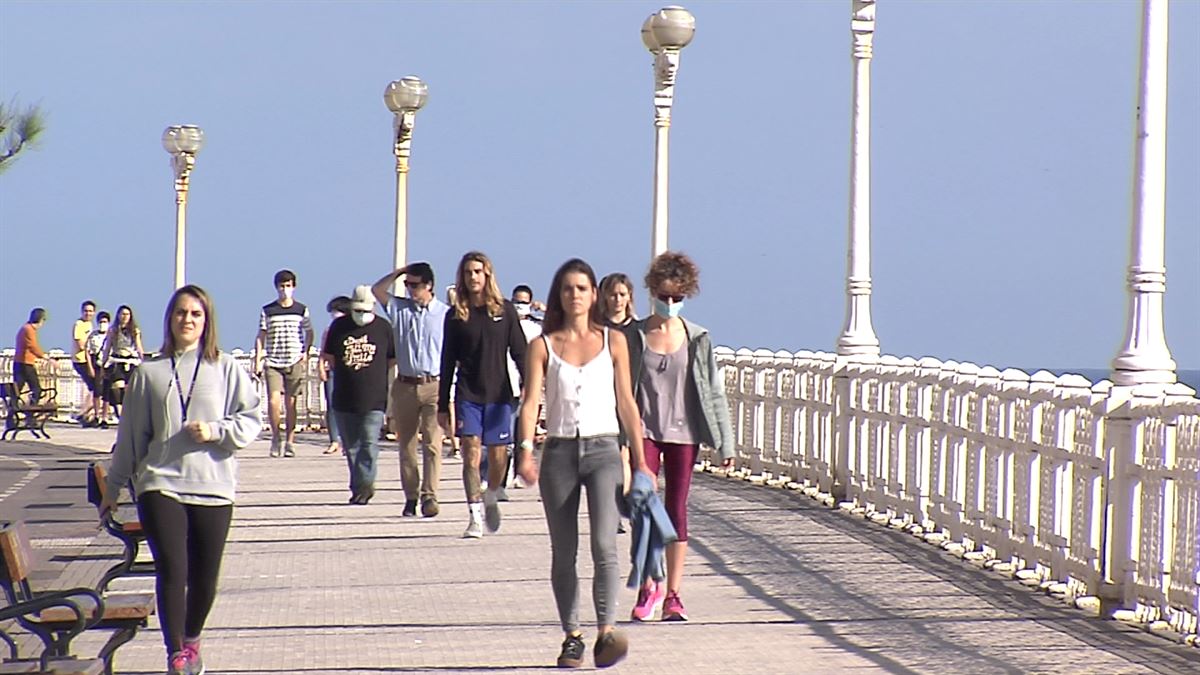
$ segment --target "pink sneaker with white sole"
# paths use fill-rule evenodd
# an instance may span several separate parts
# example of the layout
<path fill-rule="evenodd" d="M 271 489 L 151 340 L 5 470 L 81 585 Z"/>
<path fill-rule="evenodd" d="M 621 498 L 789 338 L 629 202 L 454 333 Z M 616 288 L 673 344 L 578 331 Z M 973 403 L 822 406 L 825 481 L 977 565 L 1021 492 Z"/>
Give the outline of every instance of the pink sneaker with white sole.
<path fill-rule="evenodd" d="M 639 591 L 638 600 L 631 613 L 631 619 L 635 621 L 650 621 L 654 615 L 662 609 L 666 592 L 665 584 L 655 581 L 650 581 L 648 585 L 643 585 Z"/>

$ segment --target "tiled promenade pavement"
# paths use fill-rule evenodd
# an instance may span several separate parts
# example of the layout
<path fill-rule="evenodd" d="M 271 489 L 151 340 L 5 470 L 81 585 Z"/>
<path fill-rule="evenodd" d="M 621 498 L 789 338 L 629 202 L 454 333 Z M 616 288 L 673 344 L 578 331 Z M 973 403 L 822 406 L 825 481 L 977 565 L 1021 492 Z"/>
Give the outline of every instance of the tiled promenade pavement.
<path fill-rule="evenodd" d="M 692 498 L 692 544 L 683 596 L 693 620 L 687 623 L 627 624 L 633 592 L 622 591 L 620 617 L 632 643 L 629 658 L 611 672 L 705 674 L 882 672 L 905 673 L 1200 673 L 1198 652 L 1111 622 L 1099 621 L 901 534 L 826 509 L 800 495 L 698 474 Z M 444 463 L 441 516 L 431 519 L 399 517 L 403 501 L 394 442 L 383 446 L 377 497 L 367 506 L 347 506 L 346 469 L 341 457 L 322 456 L 315 436 L 294 459 L 268 459 L 266 442 L 256 442 L 242 454 L 240 496 L 226 556 L 220 596 L 206 631 L 204 646 L 210 673 L 534 673 L 552 669 L 561 639 L 548 579 L 549 545 L 536 490 L 511 490 L 501 532 L 478 541 L 459 539 L 466 522 L 458 461 Z M 156 624 L 118 652 L 118 673 L 162 673 L 164 658 Z M 581 543 L 581 618 L 590 624 L 590 558 L 585 538 Z M 95 652 L 99 639 L 78 640 L 79 653 Z M 73 443 L 82 433 L 56 433 L 56 443 Z M 136 587 L 147 580 L 132 579 L 117 588 Z M 107 448 L 94 433 L 87 444 Z M 624 552 L 629 535 L 619 537 Z"/>

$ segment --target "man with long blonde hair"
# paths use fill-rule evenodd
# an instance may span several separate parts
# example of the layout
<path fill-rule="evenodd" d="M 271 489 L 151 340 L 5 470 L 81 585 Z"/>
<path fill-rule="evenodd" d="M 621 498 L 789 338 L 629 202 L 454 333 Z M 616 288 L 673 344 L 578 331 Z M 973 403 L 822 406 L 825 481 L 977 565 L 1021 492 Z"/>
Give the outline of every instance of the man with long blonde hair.
<path fill-rule="evenodd" d="M 449 434 L 451 387 L 455 382 L 456 433 L 462 442 L 463 480 L 469 511 L 469 522 L 463 538 L 482 538 L 485 519 L 489 531 L 496 532 L 501 524 L 497 492 L 502 486 L 508 446 L 511 442 L 513 425 L 512 385 L 507 366 L 507 357 L 510 351 L 522 378 L 527 343 L 514 307 L 500 292 L 491 261 L 482 252 L 470 251 L 462 257 L 456 275 L 456 298 L 445 319 L 438 402 L 438 421 Z M 488 490 L 483 491 L 479 471 L 482 446 L 488 447 Z"/>

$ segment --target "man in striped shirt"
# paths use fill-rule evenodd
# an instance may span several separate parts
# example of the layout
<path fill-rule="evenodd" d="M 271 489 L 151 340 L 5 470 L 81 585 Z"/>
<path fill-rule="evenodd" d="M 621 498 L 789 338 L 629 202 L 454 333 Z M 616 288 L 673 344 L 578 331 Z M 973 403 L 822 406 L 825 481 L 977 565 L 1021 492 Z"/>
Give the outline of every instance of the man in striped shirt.
<path fill-rule="evenodd" d="M 274 284 L 279 298 L 262 308 L 255 348 L 255 370 L 262 373 L 266 379 L 268 394 L 268 409 L 272 430 L 270 456 L 293 457 L 297 412 L 297 399 L 306 376 L 308 351 L 313 342 L 314 335 L 307 306 L 294 300 L 296 277 L 292 271 L 284 269 L 274 275 Z M 281 417 L 285 418 L 286 424 L 285 436 L 281 438 Z M 281 409 L 281 403 L 287 407 L 285 415 Z"/>

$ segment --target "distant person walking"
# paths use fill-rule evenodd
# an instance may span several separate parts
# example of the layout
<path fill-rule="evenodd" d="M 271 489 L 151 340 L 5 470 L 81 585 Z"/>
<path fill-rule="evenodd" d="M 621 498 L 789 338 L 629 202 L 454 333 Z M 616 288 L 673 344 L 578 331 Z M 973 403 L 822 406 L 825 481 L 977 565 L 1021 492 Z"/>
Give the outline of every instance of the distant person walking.
<path fill-rule="evenodd" d="M 319 378 L 322 383 L 323 394 L 326 407 L 326 425 L 329 437 L 329 445 L 323 454 L 330 455 L 343 452 L 340 442 L 340 436 L 337 426 L 337 417 L 334 413 L 332 406 L 332 394 L 333 386 L 331 366 L 326 360 L 321 359 L 318 371 Z M 349 312 L 350 297 L 343 296 L 337 296 L 330 300 L 326 307 L 327 312 L 330 316 L 331 323 Z M 326 343 L 329 328 L 327 326 L 321 337 L 320 342 L 321 347 Z"/>
<path fill-rule="evenodd" d="M 349 470 L 350 504 L 367 504 L 375 493 L 379 434 L 383 424 L 387 402 L 388 375 L 396 357 L 390 323 L 374 313 L 374 300 L 369 286 L 361 285 L 355 288 L 349 307 L 349 314 L 335 320 L 330 326 L 320 356 L 332 373 L 333 385 L 332 402 L 342 446 L 345 450 Z"/>
<path fill-rule="evenodd" d="M 520 367 L 524 365 L 526 342 L 514 307 L 500 292 L 491 261 L 482 252 L 472 251 L 463 256 L 457 270 L 456 301 L 445 322 L 438 399 L 439 423 L 448 430 L 451 394 L 451 384 L 455 382 L 456 431 L 462 440 L 463 480 L 469 511 L 469 521 L 463 537 L 482 538 L 485 518 L 490 532 L 498 530 L 501 518 L 497 493 L 503 482 L 504 466 L 513 428 L 513 389 L 507 369 L 507 357 L 510 351 Z M 482 488 L 479 469 L 482 446 L 487 446 L 489 455 L 489 485 L 485 495 Z"/>
<path fill-rule="evenodd" d="M 578 575 L 576 563 L 579 539 L 578 513 L 582 488 L 586 487 L 590 538 L 595 576 L 592 588 L 599 635 L 592 650 L 596 667 L 610 667 L 625 657 L 629 641 L 615 628 L 619 574 L 616 534 L 624 478 L 618 436 L 622 425 L 630 441 L 638 470 L 642 468 L 642 426 L 630 383 L 629 355 L 624 334 L 603 326 L 594 271 L 585 261 L 572 258 L 558 269 L 551 284 L 541 338 L 530 342 L 519 426 L 518 474 L 530 482 L 538 482 L 550 536 L 552 553 L 551 580 L 564 637 L 558 667 L 581 667 L 585 647 L 578 619 Z M 533 438 L 543 382 L 545 386 L 547 439 L 541 457 L 540 472 L 532 460 Z"/>
<path fill-rule="evenodd" d="M 72 366 L 85 386 L 81 407 L 78 419 L 82 426 L 89 427 L 96 423 L 95 418 L 98 406 L 95 388 L 95 378 L 90 366 L 86 345 L 88 337 L 94 330 L 93 320 L 96 312 L 96 304 L 90 300 L 86 300 L 80 306 L 80 318 L 74 322 L 72 330 Z"/>
<path fill-rule="evenodd" d="M 631 617 L 636 620 L 648 620 L 661 605 L 663 621 L 686 621 L 689 617 L 679 596 L 688 541 L 687 500 L 698 446 L 701 442 L 719 450 L 726 466 L 733 465 L 733 442 L 728 405 L 708 330 L 681 317 L 685 299 L 693 296 L 699 291 L 699 269 L 689 257 L 681 253 L 668 251 L 653 259 L 644 281 L 652 296 L 653 314 L 627 328 L 632 378 L 644 428 L 645 464 L 651 473 L 665 472 L 665 505 L 679 540 L 666 546 L 667 572 L 666 588 L 651 578 L 642 586 Z"/>
<path fill-rule="evenodd" d="M 278 298 L 263 307 L 260 313 L 259 329 L 255 346 L 255 371 L 263 373 L 268 393 L 268 410 L 272 434 L 269 455 L 273 457 L 294 457 L 297 414 L 297 399 L 306 376 L 308 351 L 313 342 L 314 333 L 307 307 L 294 299 L 297 282 L 295 272 L 285 269 L 274 274 L 273 282 Z"/>
<path fill-rule="evenodd" d="M 48 314 L 44 308 L 38 307 L 31 310 L 28 321 L 18 330 L 15 340 L 16 346 L 13 364 L 13 379 L 16 392 L 19 396 L 23 386 L 29 387 L 29 400 L 34 403 L 40 402 L 42 389 L 36 365 L 41 360 L 49 360 L 49 357 L 39 344 L 38 333 L 47 320 Z"/>
<path fill-rule="evenodd" d="M 604 317 L 609 326 L 620 328 L 628 326 L 637 319 L 635 305 L 633 297 L 633 284 L 627 275 L 618 272 L 607 275 L 600 281 L 600 296 L 602 304 Z"/>
<path fill-rule="evenodd" d="M 138 367 L 131 376 L 107 482 L 107 495 L 100 508 L 102 519 L 115 510 L 120 490 L 133 478 L 138 511 L 155 563 L 158 616 L 168 657 L 168 675 L 194 675 L 205 672 L 199 646 L 205 622 L 216 597 L 220 567 L 235 500 L 237 465 L 236 452 L 255 440 L 262 427 L 255 384 L 233 357 L 218 350 L 215 308 L 206 291 L 189 284 L 172 294 L 164 320 L 164 341 L 159 355 Z"/>
<path fill-rule="evenodd" d="M 124 397 L 128 381 L 134 369 L 142 363 L 145 354 L 142 341 L 142 334 L 131 307 L 127 305 L 120 305 L 116 313 L 116 326 L 109 330 L 102 352 L 102 360 L 105 370 L 105 386 L 110 398 L 110 402 L 117 410 L 118 415 L 122 414 Z M 107 428 L 107 421 L 101 423 L 101 428 Z"/>
<path fill-rule="evenodd" d="M 440 511 L 437 491 L 441 468 L 442 430 L 437 418 L 439 383 L 446 316 L 451 307 L 436 298 L 434 291 L 434 271 L 428 263 L 416 262 L 385 275 L 372 286 L 372 294 L 385 308 L 394 332 L 397 374 L 391 389 L 391 419 L 399 445 L 401 478 L 406 500 L 401 516 L 416 517 L 418 499 L 423 517 L 435 517 Z M 390 290 L 401 276 L 409 297 L 394 296 Z M 421 437 L 423 462 L 418 462 L 418 433 Z"/>
<path fill-rule="evenodd" d="M 87 337 L 85 348 L 88 359 L 88 370 L 91 380 L 91 386 L 94 393 L 94 405 L 95 415 L 90 426 L 108 427 L 110 414 L 110 397 L 106 392 L 104 372 L 102 365 L 102 352 L 110 328 L 111 318 L 107 311 L 100 311 L 97 316 L 97 326 Z"/>

